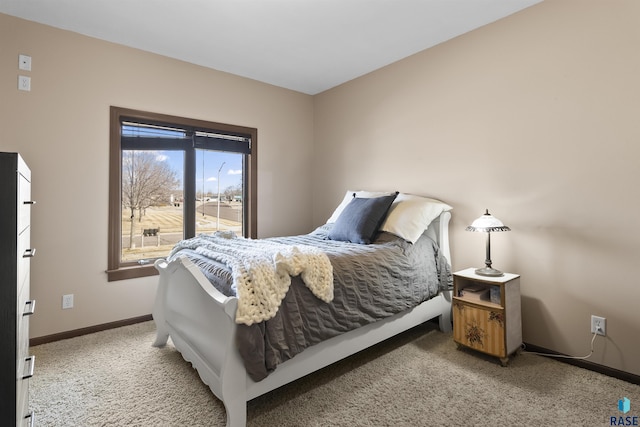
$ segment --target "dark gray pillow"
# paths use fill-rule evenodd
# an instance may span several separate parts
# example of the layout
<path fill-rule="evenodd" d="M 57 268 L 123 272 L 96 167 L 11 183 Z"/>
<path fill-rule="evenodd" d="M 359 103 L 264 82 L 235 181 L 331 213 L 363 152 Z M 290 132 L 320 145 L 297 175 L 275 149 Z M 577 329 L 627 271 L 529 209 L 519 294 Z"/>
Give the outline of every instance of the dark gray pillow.
<path fill-rule="evenodd" d="M 354 198 L 345 208 L 334 224 L 328 235 L 329 239 L 364 244 L 369 244 L 374 240 L 379 228 L 384 220 L 391 205 L 398 193 L 392 195 L 372 198 Z"/>

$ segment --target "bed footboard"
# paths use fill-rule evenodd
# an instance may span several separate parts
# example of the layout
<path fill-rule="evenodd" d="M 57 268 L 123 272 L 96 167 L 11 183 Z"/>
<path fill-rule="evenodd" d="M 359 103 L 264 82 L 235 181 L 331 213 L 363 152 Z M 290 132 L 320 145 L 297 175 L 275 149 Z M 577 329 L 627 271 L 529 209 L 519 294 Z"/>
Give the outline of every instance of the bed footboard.
<path fill-rule="evenodd" d="M 157 330 L 154 346 L 159 347 L 165 346 L 169 337 L 184 359 L 192 364 L 202 380 L 224 404 L 227 414 L 227 426 L 244 426 L 246 422 L 246 371 L 235 346 L 236 325 L 234 321 L 237 304 L 237 298 L 227 297 L 214 288 L 195 265 L 185 257 L 181 257 L 170 263 L 160 259 L 154 264 L 160 273 L 159 283 L 153 311 L 153 317 Z"/>

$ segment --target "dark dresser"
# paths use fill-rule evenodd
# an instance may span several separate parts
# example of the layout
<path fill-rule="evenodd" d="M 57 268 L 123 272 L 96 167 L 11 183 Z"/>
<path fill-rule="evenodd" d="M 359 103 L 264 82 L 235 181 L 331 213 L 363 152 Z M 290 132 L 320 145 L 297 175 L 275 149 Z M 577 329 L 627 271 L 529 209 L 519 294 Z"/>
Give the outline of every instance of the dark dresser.
<path fill-rule="evenodd" d="M 31 199 L 31 171 L 18 153 L 0 153 L 0 203 L 4 206 L 0 221 L 0 343 L 0 422 L 1 426 L 34 426 L 34 416 L 29 407 L 29 380 L 33 375 L 36 359 L 29 354 L 29 319 L 35 309 L 35 301 L 30 299 L 30 263 L 35 251 L 30 242 L 30 219 L 31 207 L 34 203 Z"/>

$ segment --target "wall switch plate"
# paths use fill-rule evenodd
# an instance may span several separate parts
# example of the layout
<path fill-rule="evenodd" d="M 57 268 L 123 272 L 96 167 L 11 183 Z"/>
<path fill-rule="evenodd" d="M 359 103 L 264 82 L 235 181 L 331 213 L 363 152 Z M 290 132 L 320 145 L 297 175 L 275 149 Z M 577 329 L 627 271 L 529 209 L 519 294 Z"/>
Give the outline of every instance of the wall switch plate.
<path fill-rule="evenodd" d="M 19 68 L 20 70 L 31 71 L 31 57 L 27 55 L 20 54 L 19 57 Z"/>
<path fill-rule="evenodd" d="M 72 294 L 62 295 L 62 309 L 68 309 L 73 308 L 74 302 L 74 295 Z"/>
<path fill-rule="evenodd" d="M 31 89 L 30 85 L 31 83 L 31 78 L 27 76 L 24 76 L 20 75 L 18 79 L 18 89 L 24 91 L 30 91 Z"/>

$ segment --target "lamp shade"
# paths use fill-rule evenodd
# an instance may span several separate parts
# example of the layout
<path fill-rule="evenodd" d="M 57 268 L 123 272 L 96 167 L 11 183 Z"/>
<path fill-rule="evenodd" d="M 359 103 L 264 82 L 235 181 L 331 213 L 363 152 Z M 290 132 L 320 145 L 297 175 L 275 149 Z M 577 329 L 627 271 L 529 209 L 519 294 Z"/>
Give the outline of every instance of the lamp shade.
<path fill-rule="evenodd" d="M 485 214 L 473 221 L 473 222 L 470 226 L 466 227 L 466 231 L 479 232 L 487 232 L 486 245 L 486 252 L 485 267 L 476 269 L 475 272 L 480 275 L 487 276 L 491 276 L 495 277 L 504 275 L 501 271 L 493 268 L 490 253 L 490 233 L 493 232 L 510 231 L 510 228 L 506 226 L 498 219 L 492 216 L 487 209 Z"/>
<path fill-rule="evenodd" d="M 471 225 L 466 228 L 466 231 L 479 232 L 493 232 L 510 231 L 510 228 L 504 225 L 501 221 L 490 214 L 487 209 L 485 213 L 480 217 L 473 221 Z"/>

